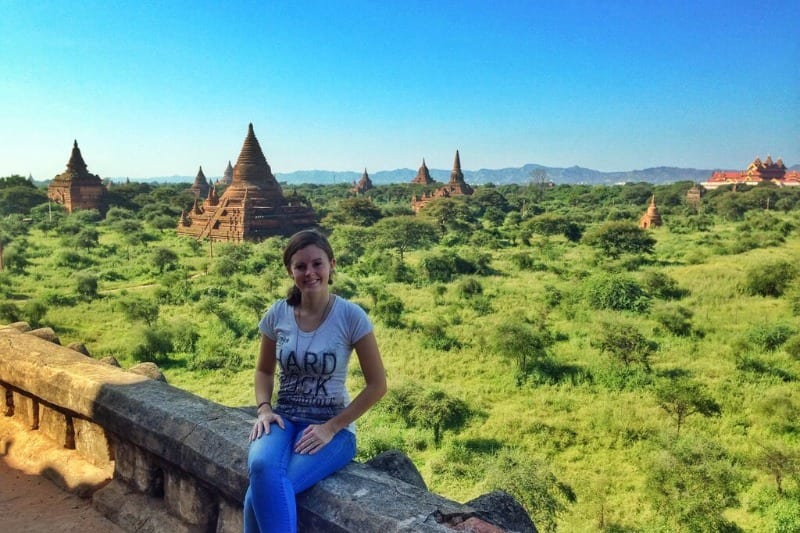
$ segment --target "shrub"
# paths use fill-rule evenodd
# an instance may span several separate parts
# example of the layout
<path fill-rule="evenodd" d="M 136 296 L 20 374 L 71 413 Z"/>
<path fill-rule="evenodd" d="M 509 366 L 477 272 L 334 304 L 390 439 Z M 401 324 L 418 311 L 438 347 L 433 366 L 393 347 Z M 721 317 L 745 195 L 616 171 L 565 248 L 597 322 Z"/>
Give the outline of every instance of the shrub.
<path fill-rule="evenodd" d="M 602 351 L 607 353 L 627 366 L 634 362 L 640 363 L 645 369 L 649 369 L 648 357 L 658 349 L 658 344 L 648 339 L 631 324 L 619 322 L 601 324 L 600 331 L 593 345 Z"/>
<path fill-rule="evenodd" d="M 160 363 L 168 360 L 168 355 L 173 349 L 173 344 L 170 332 L 164 329 L 151 328 L 147 328 L 143 331 L 142 338 L 142 342 L 134 346 L 131 354 L 134 360 L 141 362 L 149 362 Z"/>
<path fill-rule="evenodd" d="M 384 323 L 387 327 L 399 328 L 403 326 L 402 316 L 405 309 L 402 300 L 394 296 L 386 294 L 382 294 L 378 299 L 373 309 L 373 314 Z"/>
<path fill-rule="evenodd" d="M 547 265 L 544 263 L 536 260 L 532 253 L 520 252 L 511 255 L 509 259 L 519 270 L 525 270 L 534 272 L 547 270 Z"/>
<path fill-rule="evenodd" d="M 430 254 L 424 257 L 420 263 L 420 270 L 425 278 L 429 281 L 434 282 L 450 282 L 456 275 L 463 274 L 473 274 L 478 273 L 478 266 L 470 262 L 451 251 L 446 252 Z"/>
<path fill-rule="evenodd" d="M 642 281 L 645 290 L 651 297 L 669 300 L 682 298 L 687 295 L 688 291 L 680 288 L 675 280 L 665 273 L 658 271 L 650 271 L 645 273 Z"/>
<path fill-rule="evenodd" d="M 776 297 L 780 297 L 789 286 L 797 275 L 797 268 L 790 262 L 782 260 L 772 262 L 759 265 L 748 269 L 742 290 L 746 294 L 754 296 Z"/>
<path fill-rule="evenodd" d="M 98 296 L 98 278 L 94 273 L 86 272 L 81 272 L 76 275 L 76 290 L 79 296 L 85 300 L 92 300 Z"/>
<path fill-rule="evenodd" d="M 766 324 L 753 327 L 746 333 L 746 340 L 752 345 L 767 351 L 774 351 L 783 345 L 791 336 L 795 334 L 795 330 L 792 326 L 785 324 L 780 323 L 776 324 Z"/>
<path fill-rule="evenodd" d="M 595 309 L 625 310 L 642 312 L 648 309 L 650 302 L 644 291 L 635 280 L 624 274 L 597 274 L 584 281 L 583 287 L 584 295 L 589 305 Z"/>
<path fill-rule="evenodd" d="M 483 294 L 483 288 L 480 282 L 471 276 L 460 281 L 457 287 L 458 292 L 462 298 L 466 298 L 468 299 Z"/>
<path fill-rule="evenodd" d="M 796 334 L 789 338 L 783 345 L 784 350 L 792 357 L 796 359 L 800 360 L 800 334 Z"/>
<path fill-rule="evenodd" d="M 673 335 L 685 337 L 699 332 L 693 331 L 691 320 L 693 313 L 690 309 L 680 306 L 672 308 L 664 308 L 654 314 L 654 317 L 665 330 Z"/>
<path fill-rule="evenodd" d="M 424 327 L 422 332 L 423 334 L 421 342 L 423 347 L 444 351 L 460 348 L 462 345 L 458 339 L 447 335 L 444 327 L 440 324 L 432 324 Z"/>
<path fill-rule="evenodd" d="M 1 320 L 7 323 L 11 323 L 19 321 L 21 318 L 21 312 L 18 306 L 12 302 L 0 302 L 0 320 Z"/>
<path fill-rule="evenodd" d="M 33 328 L 38 327 L 46 314 L 48 309 L 46 304 L 39 300 L 35 300 L 31 299 L 24 303 L 22 311 L 26 319 Z"/>

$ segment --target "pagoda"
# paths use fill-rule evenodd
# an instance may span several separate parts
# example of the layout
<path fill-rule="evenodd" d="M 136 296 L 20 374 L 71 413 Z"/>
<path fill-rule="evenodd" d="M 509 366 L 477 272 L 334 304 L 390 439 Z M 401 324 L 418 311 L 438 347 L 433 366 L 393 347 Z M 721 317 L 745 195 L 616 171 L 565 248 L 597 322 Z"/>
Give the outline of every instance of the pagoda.
<path fill-rule="evenodd" d="M 299 230 L 316 226 L 315 214 L 309 202 L 303 198 L 296 195 L 286 198 L 273 174 L 256 137 L 251 123 L 241 151 L 233 172 L 231 183 L 221 196 L 217 196 L 215 187 L 209 188 L 208 197 L 201 203 L 197 198 L 192 208 L 182 213 L 177 230 L 177 234 L 191 236 L 197 239 L 209 239 L 219 241 L 259 241 L 271 236 L 290 235 Z"/>
<path fill-rule="evenodd" d="M 205 198 L 208 194 L 210 186 L 204 174 L 201 166 L 200 166 L 194 182 L 190 188 L 190 189 L 194 194 L 196 198 Z"/>
<path fill-rule="evenodd" d="M 364 193 L 368 190 L 374 188 L 374 186 L 371 180 L 368 175 L 366 168 L 365 168 L 361 178 L 358 183 L 353 182 L 353 187 L 351 191 L 358 195 Z"/>
<path fill-rule="evenodd" d="M 658 227 L 662 225 L 662 219 L 655 203 L 655 196 L 653 195 L 649 206 L 645 214 L 639 219 L 639 227 L 642 229 L 649 229 L 653 227 Z"/>
<path fill-rule="evenodd" d="M 66 171 L 56 176 L 48 186 L 48 198 L 53 201 L 64 206 L 70 214 L 77 209 L 96 209 L 102 213 L 105 211 L 105 189 L 99 176 L 89 173 L 87 166 L 83 159 L 76 140 L 74 140 L 71 156 L 66 166 Z"/>
<path fill-rule="evenodd" d="M 422 209 L 426 204 L 435 199 L 440 198 L 445 198 L 457 196 L 467 196 L 472 195 L 474 191 L 471 186 L 465 182 L 463 173 L 461 169 L 460 155 L 457 149 L 455 156 L 453 169 L 448 183 L 431 193 L 425 193 L 421 195 L 416 195 L 412 198 L 411 207 L 415 213 Z"/>
<path fill-rule="evenodd" d="M 233 178 L 233 168 L 230 161 L 228 161 L 228 164 L 224 172 L 222 178 L 218 181 L 222 185 L 231 185 Z"/>
<path fill-rule="evenodd" d="M 428 168 L 426 165 L 425 159 L 423 158 L 421 167 L 419 168 L 418 173 L 415 177 L 411 182 L 412 184 L 430 185 L 434 183 L 434 181 L 431 176 Z"/>

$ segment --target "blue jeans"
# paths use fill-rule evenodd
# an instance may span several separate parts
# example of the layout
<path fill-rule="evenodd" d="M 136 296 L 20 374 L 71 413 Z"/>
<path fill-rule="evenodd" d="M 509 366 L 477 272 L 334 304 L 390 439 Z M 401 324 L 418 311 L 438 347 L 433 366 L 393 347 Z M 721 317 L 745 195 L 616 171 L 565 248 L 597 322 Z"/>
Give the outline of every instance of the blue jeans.
<path fill-rule="evenodd" d="M 298 454 L 293 451 L 293 447 L 309 424 L 290 421 L 284 417 L 285 431 L 272 422 L 269 433 L 251 443 L 248 458 L 248 467 L 250 483 L 244 502 L 244 533 L 297 532 L 297 513 L 295 495 L 311 487 L 319 481 L 344 467 L 356 456 L 356 436 L 348 430 L 340 430 L 332 440 L 315 454 Z"/>

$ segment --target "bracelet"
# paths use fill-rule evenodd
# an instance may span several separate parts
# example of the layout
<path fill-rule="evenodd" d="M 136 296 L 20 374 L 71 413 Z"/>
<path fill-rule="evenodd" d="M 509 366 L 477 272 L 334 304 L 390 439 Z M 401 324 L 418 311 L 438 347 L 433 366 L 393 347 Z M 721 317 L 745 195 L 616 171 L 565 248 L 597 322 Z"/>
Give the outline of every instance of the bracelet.
<path fill-rule="evenodd" d="M 257 406 L 256 410 L 259 411 L 262 406 L 267 405 L 272 409 L 272 407 L 270 401 L 264 401 L 260 403 Z"/>

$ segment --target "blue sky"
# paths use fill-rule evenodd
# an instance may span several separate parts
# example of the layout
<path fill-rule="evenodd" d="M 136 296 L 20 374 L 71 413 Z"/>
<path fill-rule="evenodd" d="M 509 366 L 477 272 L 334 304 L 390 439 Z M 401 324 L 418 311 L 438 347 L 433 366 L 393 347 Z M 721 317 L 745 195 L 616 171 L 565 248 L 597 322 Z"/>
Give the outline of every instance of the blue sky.
<path fill-rule="evenodd" d="M 576 165 L 607 171 L 664 166 L 742 169 L 756 156 L 782 157 L 788 166 L 800 162 L 800 7 L 799 1 L 502 1 L 176 1 L 0 1 L 0 177 L 16 173 L 46 180 L 63 171 L 75 138 L 91 171 L 103 177 L 194 175 L 201 164 L 207 176 L 220 176 L 229 159 L 235 163 L 250 121 L 274 172 L 315 169 L 360 171 L 418 167 L 424 157 L 431 168 L 450 168 L 457 148 L 465 169 L 517 167 L 529 162 L 562 167 Z"/>

